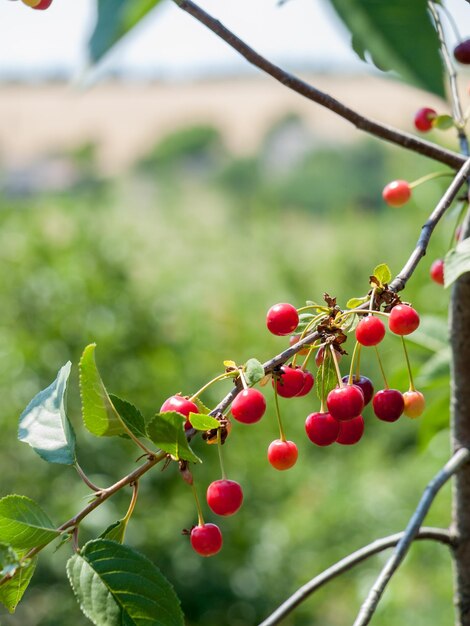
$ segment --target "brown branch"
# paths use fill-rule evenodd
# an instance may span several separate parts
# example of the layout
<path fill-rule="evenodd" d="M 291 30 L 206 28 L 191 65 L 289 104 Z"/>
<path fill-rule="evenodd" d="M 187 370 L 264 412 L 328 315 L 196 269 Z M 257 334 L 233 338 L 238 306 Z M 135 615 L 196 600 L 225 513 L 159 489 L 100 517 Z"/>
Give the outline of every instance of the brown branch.
<path fill-rule="evenodd" d="M 173 0 L 177 6 L 195 18 L 243 56 L 247 61 L 285 86 L 306 98 L 330 110 L 353 124 L 356 128 L 389 142 L 403 147 L 456 169 L 460 168 L 466 160 L 459 154 L 442 148 L 432 143 L 366 117 L 353 110 L 334 98 L 274 64 L 254 50 L 216 19 L 190 0 Z"/>
<path fill-rule="evenodd" d="M 258 626 L 275 626 L 313 593 L 328 582 L 361 563 L 372 556 L 397 545 L 406 532 L 402 531 L 398 533 L 376 540 L 347 556 L 312 579 L 300 588 L 292 595 Z M 415 540 L 433 540 L 449 546 L 453 545 L 454 540 L 449 531 L 445 529 L 423 527 L 419 530 Z"/>

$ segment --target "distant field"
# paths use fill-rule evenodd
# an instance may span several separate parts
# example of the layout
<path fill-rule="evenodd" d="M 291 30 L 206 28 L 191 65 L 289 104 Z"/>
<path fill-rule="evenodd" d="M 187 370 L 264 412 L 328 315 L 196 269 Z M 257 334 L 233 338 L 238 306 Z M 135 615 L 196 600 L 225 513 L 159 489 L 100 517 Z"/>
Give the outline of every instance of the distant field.
<path fill-rule="evenodd" d="M 0 87 L 0 162 L 9 166 L 19 165 L 44 155 L 69 149 L 90 141 L 98 143 L 98 158 L 103 171 L 120 172 L 155 144 L 162 136 L 176 128 L 196 123 L 211 123 L 222 131 L 229 148 L 236 154 L 248 154 L 254 152 L 264 134 L 271 125 L 287 113 L 294 112 L 302 116 L 310 130 L 321 140 L 350 141 L 360 136 L 353 126 L 338 119 L 326 110 L 291 92 L 268 78 L 246 78 L 190 83 L 105 83 L 85 91 L 68 84 L 24 85 L 6 84 Z M 422 105 L 439 105 L 439 101 L 423 93 L 391 81 L 368 76 L 361 77 L 320 75 L 307 77 L 310 82 L 352 107 L 384 122 L 410 130 L 413 112 Z"/>

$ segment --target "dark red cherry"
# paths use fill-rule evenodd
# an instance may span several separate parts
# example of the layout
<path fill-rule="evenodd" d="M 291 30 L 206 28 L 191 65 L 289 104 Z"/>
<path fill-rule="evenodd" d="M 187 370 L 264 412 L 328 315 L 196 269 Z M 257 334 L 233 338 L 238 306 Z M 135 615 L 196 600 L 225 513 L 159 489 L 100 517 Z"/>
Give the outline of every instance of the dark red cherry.
<path fill-rule="evenodd" d="M 328 446 L 335 442 L 340 431 L 340 422 L 335 419 L 328 413 L 317 412 L 307 416 L 305 424 L 305 427 L 308 438 L 314 443 L 319 446 Z"/>
<path fill-rule="evenodd" d="M 364 420 L 361 414 L 350 420 L 341 422 L 338 436 L 336 442 L 342 445 L 353 445 L 361 439 L 364 432 Z"/>
<path fill-rule="evenodd" d="M 372 381 L 368 378 L 364 376 L 360 375 L 359 377 L 353 375 L 352 384 L 360 388 L 363 394 L 364 398 L 364 406 L 367 406 L 370 402 L 374 393 L 374 389 Z M 349 376 L 347 375 L 342 378 L 343 383 L 349 384 Z"/>
<path fill-rule="evenodd" d="M 384 389 L 379 391 L 374 395 L 372 403 L 375 415 L 381 420 L 389 422 L 393 422 L 399 419 L 404 410 L 404 401 L 403 396 L 400 391 L 393 389 Z"/>

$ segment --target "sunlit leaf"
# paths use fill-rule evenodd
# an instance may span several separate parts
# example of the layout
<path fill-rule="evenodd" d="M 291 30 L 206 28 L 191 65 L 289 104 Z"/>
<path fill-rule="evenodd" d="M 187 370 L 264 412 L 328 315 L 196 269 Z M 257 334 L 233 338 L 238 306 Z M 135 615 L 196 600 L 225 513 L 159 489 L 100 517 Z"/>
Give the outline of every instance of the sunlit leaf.
<path fill-rule="evenodd" d="M 220 427 L 220 422 L 212 416 L 202 414 L 190 413 L 189 418 L 192 426 L 197 430 L 205 431 L 208 430 L 216 429 Z"/>
<path fill-rule="evenodd" d="M 172 411 L 167 412 L 158 413 L 147 426 L 148 436 L 156 446 L 169 454 L 177 460 L 181 459 L 193 462 L 202 462 L 191 449 L 185 436 L 184 425 L 186 418 L 179 413 Z"/>
<path fill-rule="evenodd" d="M 10 544 L 14 549 L 21 550 L 25 550 L 48 543 L 60 535 L 47 515 L 37 503 L 25 496 L 13 494 L 0 499 L 0 542 Z"/>

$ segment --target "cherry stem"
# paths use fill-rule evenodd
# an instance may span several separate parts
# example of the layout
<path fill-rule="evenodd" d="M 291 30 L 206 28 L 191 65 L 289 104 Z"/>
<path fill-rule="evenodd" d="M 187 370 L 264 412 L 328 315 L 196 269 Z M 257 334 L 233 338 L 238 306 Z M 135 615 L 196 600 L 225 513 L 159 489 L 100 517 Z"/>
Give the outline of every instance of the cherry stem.
<path fill-rule="evenodd" d="M 319 347 L 319 345 L 317 344 L 313 344 L 309 349 L 309 350 L 307 354 L 301 367 L 301 371 L 305 371 L 306 367 L 311 356 L 313 351 Z M 297 354 L 294 356 L 297 356 L 298 352 Z M 296 357 L 294 357 L 293 362 L 295 358 Z"/>
<path fill-rule="evenodd" d="M 280 436 L 280 440 L 285 443 L 286 439 L 286 438 L 284 430 L 282 424 L 279 405 L 277 389 L 277 385 L 275 383 L 274 387 L 274 391 L 275 405 L 277 419 L 279 428 Z"/>
<path fill-rule="evenodd" d="M 198 523 L 199 527 L 204 525 L 204 520 L 200 503 L 197 493 L 195 485 L 193 480 L 193 482 L 191 486 L 196 505 L 198 517 Z"/>
<path fill-rule="evenodd" d="M 442 177 L 450 176 L 454 176 L 454 172 L 435 172 L 424 176 L 410 183 L 409 184 L 409 188 L 413 189 L 422 184 L 431 180 L 436 179 Z"/>
<path fill-rule="evenodd" d="M 73 550 L 78 553 L 79 552 L 79 548 L 78 537 L 79 529 L 78 525 L 73 529 L 72 534 L 72 540 Z"/>
<path fill-rule="evenodd" d="M 331 355 L 334 365 L 338 381 L 339 388 L 344 386 L 344 384 L 342 380 L 341 374 L 338 363 L 335 351 L 332 345 L 330 344 L 329 346 Z"/>
<path fill-rule="evenodd" d="M 374 309 L 373 307 L 377 288 L 375 287 L 374 287 L 371 294 L 369 306 L 369 311 L 372 313 Z"/>
<path fill-rule="evenodd" d="M 126 526 L 132 515 L 137 501 L 139 488 L 139 484 L 138 479 L 129 485 L 132 486 L 133 490 L 131 501 L 128 508 L 127 512 L 122 521 L 123 521 Z"/>
<path fill-rule="evenodd" d="M 247 390 L 248 388 L 248 387 L 243 371 L 240 369 L 238 370 L 240 379 L 244 390 Z"/>
<path fill-rule="evenodd" d="M 300 313 L 305 311 L 312 310 L 312 309 L 317 311 L 320 310 L 324 312 L 328 312 L 328 308 L 326 307 L 321 306 L 317 305 L 307 305 L 297 309 L 297 312 Z"/>
<path fill-rule="evenodd" d="M 75 461 L 74 466 L 77 472 L 85 484 L 93 491 L 97 493 L 102 491 L 102 488 L 101 488 L 97 486 L 91 481 L 89 479 L 79 464 L 78 461 Z"/>
<path fill-rule="evenodd" d="M 356 379 L 359 379 L 360 377 L 360 365 L 362 345 L 360 343 L 358 346 L 356 361 Z"/>
<path fill-rule="evenodd" d="M 351 360 L 350 369 L 349 373 L 348 384 L 351 385 L 353 384 L 353 375 L 354 365 L 356 358 L 356 354 L 358 359 L 360 358 L 360 348 L 361 344 L 360 343 L 356 341 L 354 348 L 353 353 Z"/>
<path fill-rule="evenodd" d="M 236 371 L 226 372 L 217 376 L 208 382 L 189 398 L 189 401 L 193 401 L 214 383 L 224 379 L 229 378 L 235 377 L 239 373 Z"/>
<path fill-rule="evenodd" d="M 405 340 L 403 336 L 401 338 L 406 360 L 409 377 L 410 385 L 410 391 L 416 391 L 412 374 L 411 366 Z"/>
<path fill-rule="evenodd" d="M 379 365 L 384 381 L 385 385 L 385 389 L 389 389 L 389 385 L 388 384 L 383 366 L 379 353 L 377 346 L 375 346 L 375 349 Z"/>
<path fill-rule="evenodd" d="M 322 377 L 321 394 L 321 404 L 320 411 L 321 413 L 325 413 L 325 381 L 324 377 L 325 371 L 325 362 L 328 357 L 329 359 L 329 351 L 324 350 L 322 363 L 321 366 Z"/>
<path fill-rule="evenodd" d="M 222 479 L 226 480 L 226 474 L 224 465 L 223 460 L 222 451 L 221 430 L 219 427 L 217 430 L 217 444 L 219 460 L 220 467 L 221 471 Z"/>

